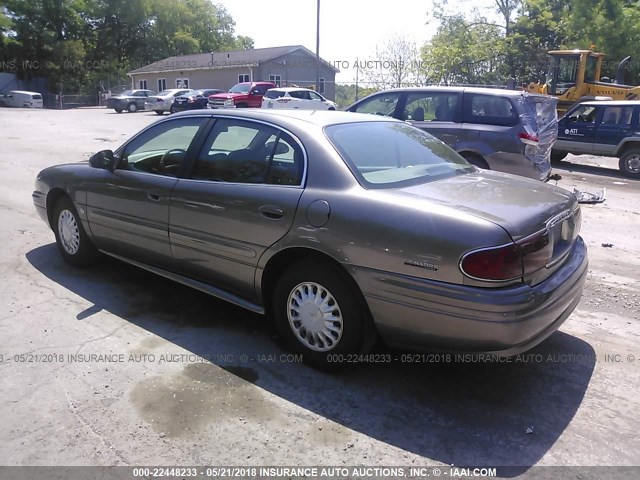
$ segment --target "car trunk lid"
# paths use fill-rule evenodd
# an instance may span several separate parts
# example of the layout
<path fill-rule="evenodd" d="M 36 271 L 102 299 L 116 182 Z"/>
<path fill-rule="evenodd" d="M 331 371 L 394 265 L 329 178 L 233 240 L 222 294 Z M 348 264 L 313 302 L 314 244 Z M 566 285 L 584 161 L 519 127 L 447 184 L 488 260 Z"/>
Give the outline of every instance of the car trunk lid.
<path fill-rule="evenodd" d="M 465 212 L 501 226 L 515 242 L 521 242 L 543 231 L 547 231 L 549 240 L 552 245 L 547 263 L 547 268 L 559 263 L 570 250 L 579 232 L 581 220 L 579 207 L 575 196 L 570 192 L 557 187 L 533 180 L 495 172 L 481 171 L 473 174 L 462 175 L 434 182 L 399 189 L 395 191 L 396 195 L 417 197 Z"/>

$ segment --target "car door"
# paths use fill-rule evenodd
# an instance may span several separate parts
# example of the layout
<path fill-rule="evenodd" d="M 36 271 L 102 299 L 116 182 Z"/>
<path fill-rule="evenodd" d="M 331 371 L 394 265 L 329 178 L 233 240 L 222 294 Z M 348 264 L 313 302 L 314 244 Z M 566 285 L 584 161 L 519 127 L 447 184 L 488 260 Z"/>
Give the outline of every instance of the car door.
<path fill-rule="evenodd" d="M 613 155 L 616 151 L 617 147 L 621 141 L 632 134 L 632 119 L 634 106 L 604 106 L 602 115 L 596 124 L 595 131 L 593 149 L 593 154 L 608 155 Z"/>
<path fill-rule="evenodd" d="M 326 99 L 317 93 L 312 91 L 308 91 L 309 99 L 309 109 L 316 110 L 326 110 L 330 107 Z"/>
<path fill-rule="evenodd" d="M 132 96 L 137 108 L 140 110 L 144 110 L 145 108 L 145 102 L 147 101 L 148 97 L 148 93 L 145 91 L 137 91 L 133 92 Z"/>
<path fill-rule="evenodd" d="M 460 137 L 460 118 L 461 92 L 436 92 L 427 90 L 418 92 L 407 93 L 404 106 L 398 117 L 435 136 L 454 149 Z"/>
<path fill-rule="evenodd" d="M 596 120 L 600 111 L 597 105 L 584 104 L 579 106 L 573 110 L 568 112 L 559 122 L 558 137 L 554 146 L 555 150 L 572 152 L 578 154 L 589 154 L 593 153 L 593 146 Z"/>
<path fill-rule="evenodd" d="M 169 204 L 172 191 L 177 182 L 183 163 L 196 136 L 208 121 L 209 117 L 171 119 L 151 126 L 129 142 L 117 154 L 118 166 L 113 172 L 96 168 L 92 180 L 87 187 L 87 212 L 90 229 L 99 248 L 153 265 L 168 266 L 173 264 L 168 232 Z"/>
<path fill-rule="evenodd" d="M 303 176 L 306 158 L 300 143 L 289 133 L 263 123 L 246 120 L 222 118 L 216 121 L 193 165 L 190 178 L 179 180 L 173 191 L 170 209 L 169 235 L 177 267 L 191 276 L 247 300 L 255 299 L 254 279 L 258 260 L 266 249 L 284 236 L 291 227 L 297 205 L 303 190 Z"/>

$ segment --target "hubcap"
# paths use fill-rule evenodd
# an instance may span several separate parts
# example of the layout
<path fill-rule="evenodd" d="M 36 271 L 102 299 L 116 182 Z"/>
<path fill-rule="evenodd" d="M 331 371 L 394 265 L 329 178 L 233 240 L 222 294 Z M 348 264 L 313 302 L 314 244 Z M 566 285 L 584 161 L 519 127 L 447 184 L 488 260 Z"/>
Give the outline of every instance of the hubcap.
<path fill-rule="evenodd" d="M 633 155 L 629 157 L 628 157 L 626 161 L 627 170 L 633 173 L 640 173 L 640 155 Z"/>
<path fill-rule="evenodd" d="M 321 285 L 313 282 L 303 282 L 293 288 L 288 299 L 288 309 L 287 313 L 290 326 L 298 339 L 304 346 L 312 350 L 323 352 L 331 350 L 337 345 L 341 338 L 343 330 L 343 321 L 341 311 L 337 302 L 331 293 Z"/>
<path fill-rule="evenodd" d="M 58 223 L 58 231 L 61 244 L 63 248 L 68 254 L 73 255 L 77 253 L 80 243 L 80 234 L 77 222 L 74 216 L 70 211 L 65 209 L 60 213 Z"/>

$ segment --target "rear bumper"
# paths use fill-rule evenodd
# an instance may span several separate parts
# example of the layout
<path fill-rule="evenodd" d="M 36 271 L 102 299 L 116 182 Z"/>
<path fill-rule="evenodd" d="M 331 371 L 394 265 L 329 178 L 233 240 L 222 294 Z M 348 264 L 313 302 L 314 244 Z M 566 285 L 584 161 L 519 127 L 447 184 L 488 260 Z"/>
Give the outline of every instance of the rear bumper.
<path fill-rule="evenodd" d="M 586 277 L 588 261 L 586 246 L 579 236 L 566 263 L 546 280 L 536 286 L 522 285 L 500 288 L 480 288 L 449 284 L 355 267 L 355 277 L 363 292 L 379 332 L 388 344 L 417 350 L 436 349 L 471 352 L 488 352 L 503 356 L 517 355 L 537 345 L 558 329 L 578 304 Z"/>

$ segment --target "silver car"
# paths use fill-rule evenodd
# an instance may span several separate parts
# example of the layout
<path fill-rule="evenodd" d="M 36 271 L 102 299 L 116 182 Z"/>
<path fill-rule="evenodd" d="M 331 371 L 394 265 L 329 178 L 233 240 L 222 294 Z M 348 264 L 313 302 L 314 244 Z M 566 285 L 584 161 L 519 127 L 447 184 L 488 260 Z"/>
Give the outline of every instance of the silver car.
<path fill-rule="evenodd" d="M 88 265 L 101 252 L 270 317 L 288 348 L 302 354 L 308 363 L 322 367 L 348 360 L 369 350 L 378 337 L 395 346 L 413 349 L 443 349 L 513 355 L 533 347 L 553 333 L 578 305 L 587 269 L 587 251 L 579 233 L 582 214 L 573 193 L 534 180 L 477 169 L 436 138 L 406 123 L 385 117 L 342 112 L 241 110 L 183 112 L 159 121 L 137 134 L 116 151 L 97 152 L 88 162 L 53 166 L 38 173 L 33 199 L 38 213 L 53 230 L 62 257 L 73 265 Z"/>

